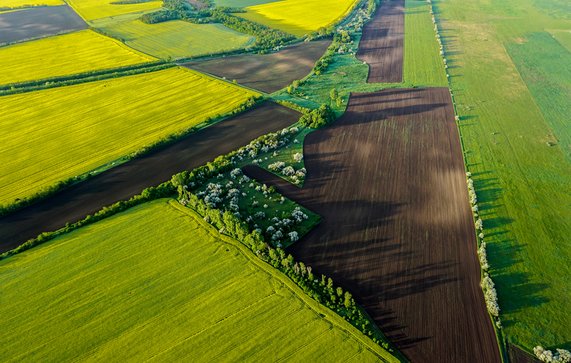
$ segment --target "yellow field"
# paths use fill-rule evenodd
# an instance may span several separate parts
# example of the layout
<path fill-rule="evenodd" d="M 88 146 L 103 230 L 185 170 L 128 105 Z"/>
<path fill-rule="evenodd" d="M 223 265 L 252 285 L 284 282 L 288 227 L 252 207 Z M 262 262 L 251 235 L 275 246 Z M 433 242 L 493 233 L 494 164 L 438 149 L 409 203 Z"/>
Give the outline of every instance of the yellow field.
<path fill-rule="evenodd" d="M 57 182 L 89 171 L 118 159 L 169 135 L 188 129 L 209 117 L 229 112 L 256 93 L 182 68 L 172 68 L 163 71 L 9 96 L 0 97 L 0 133 L 2 137 L 2 146 L 0 150 L 0 204 L 11 203 L 17 198 L 29 196 Z"/>
<path fill-rule="evenodd" d="M 238 15 L 247 19 L 299 36 L 308 34 L 322 27 L 325 27 L 334 23 L 346 16 L 356 2 L 356 0 L 330 0 L 326 2 L 319 0 L 285 0 L 281 1 L 247 7 L 247 13 Z"/>
<path fill-rule="evenodd" d="M 162 6 L 162 1 L 154 1 L 131 4 L 111 4 L 118 0 L 68 0 L 69 5 L 84 19 L 87 21 L 120 15 L 129 13 L 142 12 L 158 9 Z"/>
<path fill-rule="evenodd" d="M 130 48 L 117 41 L 89 30 L 84 30 L 78 32 L 22 43 L 0 48 L 0 84 L 6 84 L 66 75 L 95 70 L 118 67 L 156 60 L 151 57 Z"/>
<path fill-rule="evenodd" d="M 0 0 L 0 8 L 3 7 L 13 8 L 17 7 L 40 6 L 55 6 L 64 4 L 63 0 Z"/>

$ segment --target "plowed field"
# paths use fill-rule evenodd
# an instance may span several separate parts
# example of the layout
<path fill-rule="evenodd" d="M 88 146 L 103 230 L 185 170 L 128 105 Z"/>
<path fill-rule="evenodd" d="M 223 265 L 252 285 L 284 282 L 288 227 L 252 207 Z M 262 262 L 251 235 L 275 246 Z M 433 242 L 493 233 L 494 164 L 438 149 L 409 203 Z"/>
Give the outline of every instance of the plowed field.
<path fill-rule="evenodd" d="M 362 37 L 357 54 L 357 58 L 367 63 L 370 68 L 368 78 L 368 83 L 398 83 L 403 81 L 403 56 L 404 34 L 404 0 L 388 0 L 382 2 L 381 6 L 376 12 L 373 19 L 364 27 Z"/>
<path fill-rule="evenodd" d="M 332 276 L 335 281 L 354 293 L 390 340 L 413 362 L 499 362 L 500 358 L 493 329 L 485 308 L 480 285 L 480 271 L 475 252 L 475 233 L 468 200 L 461 149 L 449 92 L 446 88 L 388 90 L 367 94 L 352 94 L 346 114 L 331 126 L 313 133 L 306 138 L 304 150 L 308 177 L 302 190 L 289 186 L 259 168 L 246 168 L 248 174 L 278 187 L 280 191 L 323 217 L 322 223 L 294 246 L 290 252 L 319 272 Z"/>

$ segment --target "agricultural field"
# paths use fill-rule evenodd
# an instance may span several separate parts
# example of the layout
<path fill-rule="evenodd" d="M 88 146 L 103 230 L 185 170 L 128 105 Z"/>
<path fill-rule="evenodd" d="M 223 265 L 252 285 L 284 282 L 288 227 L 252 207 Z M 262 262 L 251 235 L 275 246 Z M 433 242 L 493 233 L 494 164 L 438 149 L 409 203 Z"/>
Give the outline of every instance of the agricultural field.
<path fill-rule="evenodd" d="M 571 163 L 571 129 L 569 122 L 571 110 L 571 53 L 549 34 L 545 33 L 532 33 L 518 43 L 515 42 L 507 45 L 507 49 L 519 72 L 553 132 L 552 138 L 545 142 L 554 145 L 559 144 Z"/>
<path fill-rule="evenodd" d="M 277 91 L 285 87 L 293 81 L 304 77 L 310 73 L 315 63 L 323 54 L 331 42 L 327 40 L 306 42 L 289 47 L 275 53 L 260 55 L 240 55 L 209 60 L 189 62 L 184 65 L 192 69 L 208 73 L 231 80 L 235 80 L 240 84 L 265 92 L 270 93 Z"/>
<path fill-rule="evenodd" d="M 69 6 L 55 6 L 53 7 L 41 7 L 26 9 L 5 13 L 0 13 L 0 45 L 65 33 L 80 30 L 86 29 L 87 25 Z"/>
<path fill-rule="evenodd" d="M 403 56 L 404 30 L 404 12 L 405 0 L 395 0 L 383 2 L 371 21 L 363 28 L 363 35 L 360 41 L 357 58 L 368 64 L 369 68 L 368 83 L 399 83 L 403 81 Z"/>
<path fill-rule="evenodd" d="M 431 20 L 430 7 L 425 0 L 405 0 L 405 17 L 404 22 L 405 26 L 404 43 L 404 61 L 403 68 L 404 82 L 418 86 L 447 86 L 448 83 L 443 65 L 443 61 L 442 57 L 439 53 L 439 45 L 435 38 L 434 26 Z"/>
<path fill-rule="evenodd" d="M 294 124 L 300 116 L 298 112 L 272 103 L 266 103 L 247 112 L 196 131 L 172 145 L 145 156 L 114 167 L 105 172 L 65 190 L 36 204 L 0 219 L 0 253 L 12 249 L 45 231 L 53 231 L 63 227 L 66 223 L 78 221 L 86 215 L 95 213 L 102 208 L 141 192 L 145 188 L 170 180 L 171 176 L 185 170 L 191 170 L 208 162 L 220 155 L 226 154 L 269 132 L 274 132 Z"/>
<path fill-rule="evenodd" d="M 247 7 L 257 5 L 270 3 L 280 1 L 282 0 L 214 0 L 214 2 L 217 6 L 234 7 Z"/>
<path fill-rule="evenodd" d="M 183 68 L 173 68 L 157 72 L 1 97 L 0 129 L 5 138 L 0 157 L 0 203 L 11 203 L 17 198 L 27 197 L 58 182 L 103 166 L 173 134 L 180 133 L 211 118 L 215 118 L 229 112 L 257 94 Z"/>
<path fill-rule="evenodd" d="M 571 30 L 550 30 L 551 35 L 563 46 L 570 52 L 571 52 Z"/>
<path fill-rule="evenodd" d="M 129 48 L 117 41 L 89 30 L 81 31 L 13 45 L 5 47 L 0 47 L 0 68 L 4 71 L 0 72 L 0 84 L 8 84 L 68 75 L 85 72 L 131 65 L 152 61 L 156 59 Z"/>
<path fill-rule="evenodd" d="M 125 14 L 134 13 L 142 14 L 146 12 L 159 9 L 162 5 L 162 1 L 144 1 L 127 4 L 117 4 L 115 0 L 67 0 L 67 2 L 85 21 L 92 21 L 98 19 L 110 17 L 114 17 Z"/>
<path fill-rule="evenodd" d="M 499 361 L 499 353 L 493 328 L 485 307 L 480 284 L 480 268 L 475 254 L 476 244 L 473 222 L 468 200 L 462 156 L 450 95 L 447 88 L 427 89 L 390 89 L 376 93 L 352 95 L 346 113 L 332 125 L 307 135 L 304 145 L 304 159 L 307 175 L 303 188 L 284 185 L 283 181 L 258 168 L 248 167 L 245 173 L 268 185 L 276 185 L 281 193 L 322 217 L 322 222 L 303 239 L 288 249 L 294 256 L 329 276 L 355 295 L 385 334 L 410 361 L 436 362 L 445 355 L 452 361 L 471 361 L 486 362 Z M 473 316 L 470 320 L 457 317 Z"/>
<path fill-rule="evenodd" d="M 320 28 L 329 26 L 339 21 L 349 14 L 350 11 L 356 3 L 356 0 L 332 0 L 328 1 L 326 6 L 321 0 L 282 0 L 284 1 L 271 2 L 263 4 L 246 7 L 247 13 L 238 15 L 250 20 L 297 36 L 301 36 L 312 33 Z"/>
<path fill-rule="evenodd" d="M 571 22 L 565 9 L 569 2 L 518 0 L 508 0 L 498 3 L 483 1 L 468 2 L 454 0 L 436 3 L 450 65 L 451 83 L 454 96 L 468 169 L 472 172 L 486 235 L 491 275 L 496 284 L 504 332 L 509 342 L 520 346 L 529 352 L 536 346 L 570 349 L 571 301 L 570 265 L 571 203 L 571 166 L 565 146 L 565 133 L 554 123 L 558 121 L 557 110 L 545 110 L 562 98 L 560 89 L 567 82 L 564 67 L 549 71 L 548 66 L 568 58 L 568 50 L 534 34 L 551 29 L 571 29 Z M 550 53 L 542 57 L 540 48 L 534 48 L 534 44 Z M 549 8 L 537 5 L 541 3 L 550 3 Z M 568 97 L 563 107 L 570 107 Z M 541 85 L 550 85 L 544 90 Z"/>
<path fill-rule="evenodd" d="M 195 24 L 184 21 L 171 21 L 154 24 L 146 24 L 136 18 L 125 21 L 111 20 L 107 26 L 107 19 L 95 23 L 104 33 L 122 41 L 127 45 L 142 52 L 158 58 L 169 59 L 186 58 L 217 53 L 245 48 L 254 41 L 253 37 L 234 31 L 220 24 Z"/>
<path fill-rule="evenodd" d="M 0 262 L 0 284 L 2 288 L 0 312 L 4 318 L 1 338 L 0 355 L 9 360 L 138 360 L 157 359 L 171 361 L 182 359 L 256 361 L 278 360 L 297 361 L 317 360 L 371 362 L 398 361 L 332 312 L 318 305 L 287 279 L 264 263 L 234 240 L 221 236 L 192 212 L 175 202 L 163 199 L 145 204 L 68 234 L 40 247 Z"/>
<path fill-rule="evenodd" d="M 3 0 L 0 4 L 0 8 L 21 8 L 26 7 L 47 6 L 57 6 L 65 4 L 63 0 Z"/>

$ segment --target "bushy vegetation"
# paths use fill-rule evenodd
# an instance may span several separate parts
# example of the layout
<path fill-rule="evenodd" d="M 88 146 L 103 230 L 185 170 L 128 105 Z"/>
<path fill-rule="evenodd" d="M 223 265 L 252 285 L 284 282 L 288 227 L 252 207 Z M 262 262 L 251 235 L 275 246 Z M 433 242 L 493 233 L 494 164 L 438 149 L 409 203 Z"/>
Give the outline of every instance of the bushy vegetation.
<path fill-rule="evenodd" d="M 536 346 L 533 350 L 538 359 L 543 362 L 550 363 L 567 363 L 571 362 L 571 353 L 564 349 L 556 349 L 554 354 L 551 350 L 547 350 L 540 346 Z"/>
<path fill-rule="evenodd" d="M 335 114 L 328 105 L 322 105 L 317 109 L 315 109 L 303 115 L 302 116 L 299 121 L 302 125 L 316 129 L 324 126 L 330 123 L 335 120 Z"/>
<path fill-rule="evenodd" d="M 84 360 L 150 360 L 175 361 L 186 360 L 227 361 L 318 360 L 343 361 L 354 359 L 360 362 L 397 361 L 394 357 L 376 346 L 338 316 L 313 301 L 283 275 L 264 263 L 236 241 L 217 233 L 194 213 L 174 202 L 162 199 L 145 204 L 59 237 L 48 244 L 0 263 L 0 280 L 3 302 L 0 306 L 3 327 L 0 331 L 0 355 L 6 360 L 66 361 L 80 358 Z"/>
<path fill-rule="evenodd" d="M 129 158 L 164 141 L 168 143 L 173 134 L 176 138 L 186 134 L 201 123 L 217 119 L 253 105 L 258 94 L 183 68 L 172 68 L 161 71 L 22 94 L 3 96 L 2 101 L 5 113 L 0 114 L 0 128 L 4 133 L 6 140 L 3 146 L 5 152 L 0 164 L 0 204 L 11 204 L 18 198 L 22 199 L 51 188 L 59 182 L 98 169 L 111 167 L 122 158 Z M 41 108 L 22 107 L 30 104 L 42 104 Z M 89 113 L 85 112 L 85 104 L 93 105 Z M 34 118 L 35 123 L 22 122 Z M 65 110 L 66 118 L 60 117 Z"/>
<path fill-rule="evenodd" d="M 0 48 L 0 67 L 2 71 L 0 75 L 0 85 L 64 76 L 97 70 L 110 69 L 155 61 L 156 59 L 129 48 L 117 41 L 96 33 L 90 30 L 76 32 L 22 43 Z"/>

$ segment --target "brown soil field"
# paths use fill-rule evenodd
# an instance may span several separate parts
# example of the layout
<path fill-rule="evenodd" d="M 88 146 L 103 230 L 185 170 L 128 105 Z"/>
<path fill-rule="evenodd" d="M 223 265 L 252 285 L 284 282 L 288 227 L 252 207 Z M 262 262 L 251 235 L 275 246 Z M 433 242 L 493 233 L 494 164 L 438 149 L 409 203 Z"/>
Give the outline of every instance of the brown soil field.
<path fill-rule="evenodd" d="M 404 0 L 387 0 L 382 2 L 371 21 L 363 28 L 363 34 L 356 57 L 369 65 L 368 83 L 398 83 L 403 81 L 403 58 L 404 36 Z"/>
<path fill-rule="evenodd" d="M 54 35 L 78 30 L 87 29 L 87 25 L 68 5 L 63 6 L 38 7 L 0 14 L 0 45 L 12 43 Z"/>
<path fill-rule="evenodd" d="M 445 88 L 429 89 L 393 89 L 367 94 L 351 94 L 347 112 L 332 125 L 308 135 L 304 145 L 305 164 L 308 172 L 304 187 L 300 189 L 255 166 L 244 168 L 247 174 L 270 185 L 275 185 L 279 191 L 323 217 L 321 224 L 293 246 L 289 252 L 319 273 L 325 273 L 342 286 L 352 292 L 391 341 L 413 362 L 501 362 L 493 328 L 485 307 L 480 283 L 480 268 L 476 256 L 475 231 L 468 199 L 461 148 L 449 91 Z"/>
<path fill-rule="evenodd" d="M 292 124 L 298 120 L 300 113 L 273 103 L 267 103 L 255 109 L 230 119 L 217 123 L 195 133 L 164 149 L 113 168 L 86 181 L 75 185 L 45 200 L 7 216 L 0 218 L 0 252 L 4 252 L 15 247 L 45 231 L 52 231 L 62 227 L 68 222 L 72 223 L 113 203 L 130 197 L 141 192 L 144 188 L 155 185 L 170 179 L 173 174 L 186 170 L 190 170 L 244 145 L 262 135 L 279 130 Z"/>
<path fill-rule="evenodd" d="M 272 93 L 285 87 L 295 80 L 305 77 L 312 69 L 315 63 L 325 52 L 331 41 L 327 40 L 310 42 L 298 44 L 284 49 L 276 53 L 263 55 L 253 54 L 231 56 L 209 60 L 190 62 L 182 65 L 190 68 L 230 80 L 235 80 L 240 84 L 268 93 Z"/>
<path fill-rule="evenodd" d="M 509 359 L 509 363 L 542 363 L 539 359 L 516 346 L 511 344 L 507 344 Z"/>

